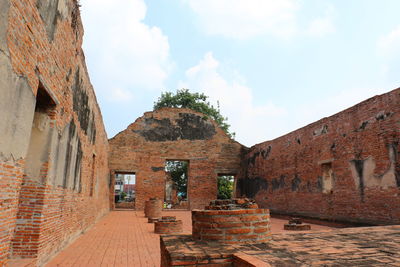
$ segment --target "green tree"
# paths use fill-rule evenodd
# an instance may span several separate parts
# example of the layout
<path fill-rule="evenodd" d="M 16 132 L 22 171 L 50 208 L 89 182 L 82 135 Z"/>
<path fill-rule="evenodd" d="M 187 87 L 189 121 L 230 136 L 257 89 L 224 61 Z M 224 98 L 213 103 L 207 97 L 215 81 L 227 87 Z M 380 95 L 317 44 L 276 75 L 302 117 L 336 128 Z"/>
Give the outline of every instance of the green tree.
<path fill-rule="evenodd" d="M 218 179 L 218 193 L 217 198 L 220 199 L 230 199 L 232 196 L 234 179 L 233 176 L 219 176 Z"/>
<path fill-rule="evenodd" d="M 184 199 L 188 198 L 187 197 L 187 184 L 188 178 L 187 180 L 188 162 L 186 161 L 167 161 L 166 164 L 166 171 L 169 172 L 179 195 Z"/>
<path fill-rule="evenodd" d="M 158 100 L 154 104 L 154 110 L 159 109 L 165 107 L 184 108 L 188 108 L 199 112 L 211 117 L 231 138 L 235 138 L 235 133 L 229 130 L 230 126 L 227 122 L 227 117 L 222 116 L 220 112 L 219 105 L 219 101 L 216 109 L 211 103 L 207 101 L 208 98 L 209 97 L 202 93 L 192 93 L 187 89 L 180 89 L 174 94 L 171 92 L 166 92 L 162 93 Z"/>

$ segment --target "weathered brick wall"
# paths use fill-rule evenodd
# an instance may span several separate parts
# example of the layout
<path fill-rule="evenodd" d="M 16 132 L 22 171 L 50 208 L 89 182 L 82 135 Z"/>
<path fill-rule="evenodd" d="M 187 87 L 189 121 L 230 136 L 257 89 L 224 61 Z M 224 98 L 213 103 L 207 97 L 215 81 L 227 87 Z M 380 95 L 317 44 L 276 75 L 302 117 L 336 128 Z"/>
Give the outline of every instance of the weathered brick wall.
<path fill-rule="evenodd" d="M 23 160 L 16 161 L 12 160 L 0 162 L 0 232 L 0 266 L 2 266 L 6 261 L 7 256 L 10 249 L 10 242 L 12 234 L 13 233 L 18 205 L 18 190 L 20 186 L 22 180 L 23 172 L 22 173 Z"/>
<path fill-rule="evenodd" d="M 0 0 L 0 114 L 0 216 L 0 266 L 4 265 L 8 258 L 36 258 L 37 265 L 43 263 L 91 225 L 109 209 L 108 143 L 99 107 L 87 73 L 83 52 L 81 48 L 83 32 L 77 1 L 71 0 Z"/>
<path fill-rule="evenodd" d="M 143 209 L 145 200 L 151 197 L 157 197 L 164 200 L 165 180 L 166 176 L 165 169 L 166 160 L 189 160 L 188 183 L 188 195 L 190 208 L 202 208 L 217 196 L 217 174 L 236 174 L 240 167 L 240 158 L 243 148 L 240 144 L 230 139 L 213 121 L 202 114 L 188 109 L 163 108 L 152 112 L 148 112 L 138 119 L 125 130 L 109 140 L 110 146 L 109 166 L 112 172 L 134 172 L 136 176 L 136 209 Z"/>
<path fill-rule="evenodd" d="M 337 114 L 323 119 L 276 139 L 253 146 L 245 157 L 242 170 L 237 183 L 237 194 L 255 198 L 260 206 L 276 212 L 305 215 L 320 218 L 348 221 L 390 224 L 400 224 L 400 88 L 385 94 L 371 98 Z"/>

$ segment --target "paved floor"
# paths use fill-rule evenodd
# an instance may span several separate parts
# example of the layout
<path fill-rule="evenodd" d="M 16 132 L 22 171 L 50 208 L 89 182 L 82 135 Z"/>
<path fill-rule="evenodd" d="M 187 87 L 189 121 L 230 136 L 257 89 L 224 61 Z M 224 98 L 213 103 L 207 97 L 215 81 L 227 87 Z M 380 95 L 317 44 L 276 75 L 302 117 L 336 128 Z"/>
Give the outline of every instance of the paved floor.
<path fill-rule="evenodd" d="M 353 228 L 337 229 L 333 231 L 293 234 L 291 235 L 285 234 L 273 235 L 273 241 L 268 243 L 253 245 L 246 245 L 238 246 L 239 251 L 257 258 L 263 262 L 267 262 L 272 266 L 334 266 L 341 267 L 345 266 L 364 267 L 388 267 L 400 266 L 400 225 L 396 226 L 364 227 Z"/>
<path fill-rule="evenodd" d="M 307 267 L 311 266 L 328 267 L 396 267 L 400 266 L 400 225 L 395 226 L 361 227 L 355 228 L 333 229 L 329 231 L 317 231 L 305 233 L 286 234 L 284 233 L 272 235 L 272 241 L 264 243 L 240 244 L 227 246 L 222 244 L 195 241 L 187 235 L 163 236 L 167 262 L 169 258 L 173 264 L 187 264 L 191 266 L 200 262 L 235 262 L 235 256 L 238 252 L 243 261 L 243 254 L 248 262 L 254 263 L 254 266 L 293 267 Z"/>
<path fill-rule="evenodd" d="M 118 266 L 136 266 L 140 267 L 153 266 L 160 266 L 160 262 L 159 235 L 154 233 L 154 225 L 146 221 L 143 212 L 135 211 L 112 211 L 100 220 L 96 225 L 61 252 L 46 265 L 46 267 L 61 266 Z M 175 216 L 183 221 L 184 234 L 191 234 L 191 213 L 188 211 L 167 211 L 162 215 L 168 215 Z M 272 233 L 277 233 L 288 232 L 283 230 L 283 225 L 287 220 L 276 219 L 272 218 L 271 223 Z M 316 225 L 312 225 L 313 231 L 329 230 L 331 227 Z"/>

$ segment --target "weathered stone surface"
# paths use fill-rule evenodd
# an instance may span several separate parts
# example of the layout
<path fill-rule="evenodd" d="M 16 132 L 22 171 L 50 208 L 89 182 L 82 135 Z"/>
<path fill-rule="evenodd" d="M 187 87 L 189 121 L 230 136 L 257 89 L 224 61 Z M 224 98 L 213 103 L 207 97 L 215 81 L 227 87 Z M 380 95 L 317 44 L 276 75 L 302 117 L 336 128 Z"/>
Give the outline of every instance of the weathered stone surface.
<path fill-rule="evenodd" d="M 35 97 L 25 78 L 19 77 L 13 72 L 10 60 L 5 54 L 0 51 L 0 91 L 1 95 L 0 100 L 0 112 L 1 116 L 0 125 L 0 157 L 7 159 L 13 158 L 15 159 L 19 159 L 25 156 L 29 142 L 35 104 Z"/>
<path fill-rule="evenodd" d="M 143 129 L 139 130 L 132 130 L 137 133 L 138 133 L 148 141 L 157 142 L 184 140 L 204 140 L 211 139 L 216 132 L 214 124 L 203 115 L 186 113 L 179 113 L 179 117 L 172 120 L 168 118 L 164 118 L 160 120 L 152 118 L 146 118 L 144 121 Z"/>
<path fill-rule="evenodd" d="M 4 0 L 0 2 L 0 53 L 1 53 L 9 54 L 7 53 L 6 53 L 7 47 L 7 37 L 8 21 L 8 17 L 10 4 L 10 0 Z"/>

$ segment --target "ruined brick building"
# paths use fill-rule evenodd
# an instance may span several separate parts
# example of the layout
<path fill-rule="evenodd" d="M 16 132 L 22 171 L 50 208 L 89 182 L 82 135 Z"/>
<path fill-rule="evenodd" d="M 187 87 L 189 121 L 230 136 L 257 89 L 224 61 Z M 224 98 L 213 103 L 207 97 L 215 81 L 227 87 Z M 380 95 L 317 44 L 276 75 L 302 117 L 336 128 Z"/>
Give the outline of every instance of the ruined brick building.
<path fill-rule="evenodd" d="M 249 149 L 230 139 L 213 121 L 202 114 L 186 109 L 162 109 L 146 113 L 123 131 L 108 141 L 99 107 L 89 79 L 81 46 L 83 30 L 77 0 L 1 0 L 0 5 L 0 251 L 0 267 L 11 259 L 30 258 L 33 264 L 41 265 L 63 248 L 113 208 L 113 197 L 110 193 L 114 187 L 115 173 L 136 173 L 137 208 L 141 210 L 144 201 L 150 197 L 163 198 L 166 173 L 164 169 L 166 160 L 184 160 L 189 162 L 188 195 L 189 209 L 200 208 L 216 197 L 217 188 L 216 181 L 218 175 L 234 175 L 236 179 L 236 195 L 255 198 L 260 207 L 271 209 L 272 213 L 297 214 L 316 218 L 378 224 L 400 224 L 400 89 L 367 100 L 342 112 L 316 122 L 279 138 L 256 145 Z"/>
<path fill-rule="evenodd" d="M 164 199 L 166 173 L 165 172 L 165 161 L 170 160 L 183 160 L 188 161 L 188 195 L 189 209 L 202 208 L 217 196 L 217 176 L 223 174 L 235 175 L 239 172 L 241 160 L 240 156 L 243 152 L 244 147 L 232 139 L 212 120 L 208 118 L 203 114 L 187 109 L 164 108 L 152 112 L 148 112 L 138 119 L 125 130 L 110 139 L 110 159 L 109 164 L 112 174 L 119 173 L 136 173 L 136 209 L 143 209 L 144 201 L 151 197 L 156 197 Z"/>
<path fill-rule="evenodd" d="M 253 146 L 244 158 L 242 171 L 237 182 L 237 194 L 254 197 L 259 205 L 270 208 L 272 212 L 302 215 L 325 219 L 375 224 L 400 224 L 400 88 L 388 93 L 368 99 L 344 111 L 323 119 L 276 139 Z"/>
<path fill-rule="evenodd" d="M 109 211 L 109 202 L 108 143 L 101 115 L 94 92 L 89 80 L 81 47 L 83 32 L 77 1 L 65 0 L 52 1 L 21 0 L 0 0 L 0 137 L 0 266 L 4 265 L 8 258 L 32 258 L 39 264 L 46 261 L 103 215 Z"/>

